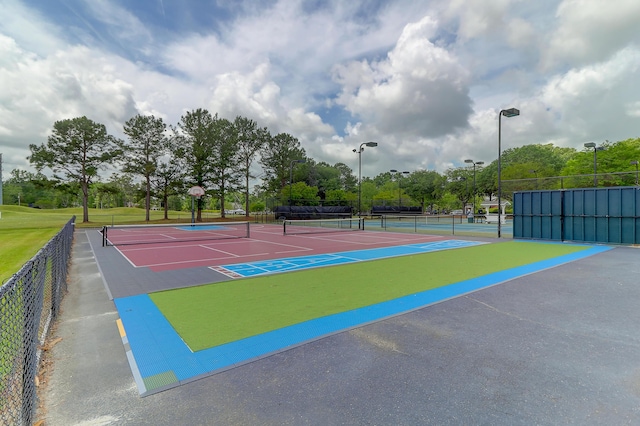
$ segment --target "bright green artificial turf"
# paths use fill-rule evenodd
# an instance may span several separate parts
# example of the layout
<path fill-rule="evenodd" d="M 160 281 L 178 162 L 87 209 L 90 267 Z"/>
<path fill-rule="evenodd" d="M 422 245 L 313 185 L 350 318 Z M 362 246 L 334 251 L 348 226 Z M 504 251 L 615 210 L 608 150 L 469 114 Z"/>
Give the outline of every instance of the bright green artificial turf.
<path fill-rule="evenodd" d="M 158 292 L 150 294 L 152 300 L 192 350 L 201 350 L 305 321 L 366 306 L 499 271 L 583 250 L 584 246 L 523 242 L 506 242 L 393 258 L 230 281 L 188 288 Z"/>

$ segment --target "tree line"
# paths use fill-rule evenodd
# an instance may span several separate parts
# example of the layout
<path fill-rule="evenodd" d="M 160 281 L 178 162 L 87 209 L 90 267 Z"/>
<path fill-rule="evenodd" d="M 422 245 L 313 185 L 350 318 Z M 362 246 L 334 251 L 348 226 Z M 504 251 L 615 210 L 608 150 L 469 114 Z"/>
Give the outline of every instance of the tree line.
<path fill-rule="evenodd" d="M 342 163 L 332 165 L 309 158 L 296 137 L 286 133 L 272 135 L 266 127 L 259 127 L 255 121 L 241 116 L 228 120 L 201 108 L 186 112 L 176 125 L 168 125 L 153 115 L 135 115 L 124 124 L 123 132 L 128 139 L 122 140 L 108 134 L 105 126 L 84 116 L 55 122 L 46 143 L 30 146 L 31 154 L 28 158 L 38 173 L 14 170 L 5 185 L 4 197 L 8 204 L 16 203 L 16 190 L 25 204 L 44 199 L 41 194 L 48 194 L 46 208 L 73 205 L 79 193 L 83 210 L 83 221 L 88 222 L 89 200 L 110 199 L 109 206 L 145 205 L 147 221 L 154 199 L 163 206 L 166 219 L 169 208 L 183 209 L 187 189 L 192 186 L 204 187 L 207 197 L 197 199 L 197 220 L 201 220 L 203 207 L 220 207 L 223 218 L 229 198 L 244 206 L 245 214 L 268 207 L 266 200 L 274 200 L 274 204 L 299 204 L 346 203 L 355 207 L 360 189 L 363 211 L 368 211 L 373 204 L 420 206 L 423 211 L 447 211 L 492 198 L 497 192 L 497 160 L 479 165 L 476 158 L 463 167 L 452 168 L 441 174 L 435 171 L 385 171 L 374 177 L 364 177 L 359 188 L 357 178 L 350 167 Z M 503 195 L 508 199 L 512 190 L 554 189 L 591 185 L 595 158 L 598 174 L 607 174 L 597 182 L 598 186 L 635 185 L 634 162 L 640 160 L 640 138 L 614 142 L 605 141 L 597 147 L 578 150 L 545 144 L 533 144 L 505 150 L 501 160 Z M 105 182 L 100 172 L 116 169 Z M 250 182 L 257 177 L 262 183 L 251 191 Z M 50 180 L 41 172 L 49 168 L 54 176 Z"/>

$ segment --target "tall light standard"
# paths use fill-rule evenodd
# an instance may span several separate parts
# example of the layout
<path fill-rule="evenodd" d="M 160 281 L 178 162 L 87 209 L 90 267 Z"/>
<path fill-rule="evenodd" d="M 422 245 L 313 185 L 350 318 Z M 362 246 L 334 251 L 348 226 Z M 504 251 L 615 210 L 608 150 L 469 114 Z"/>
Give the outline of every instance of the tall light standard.
<path fill-rule="evenodd" d="M 359 145 L 359 150 L 353 149 L 353 152 L 357 152 L 359 157 L 359 164 L 358 187 L 358 216 L 362 215 L 361 214 L 361 173 L 362 163 L 361 161 L 362 155 L 361 155 L 364 150 L 364 146 L 371 147 L 375 147 L 379 144 L 376 142 L 366 142 Z"/>
<path fill-rule="evenodd" d="M 517 108 L 512 108 L 506 109 L 500 110 L 499 114 L 498 149 L 498 213 L 498 238 L 502 237 L 501 236 L 501 223 L 502 217 L 501 194 L 501 116 L 510 117 L 519 116 L 520 112 Z"/>
<path fill-rule="evenodd" d="M 411 172 L 407 171 L 399 172 L 399 171 L 395 169 L 391 169 L 390 172 L 393 173 L 397 173 L 398 189 L 399 199 L 399 210 L 397 211 L 401 212 L 402 203 L 401 198 L 401 175 L 404 174 L 408 175 Z"/>
<path fill-rule="evenodd" d="M 601 146 L 602 147 L 597 147 L 595 142 L 586 142 L 588 143 L 584 143 L 584 147 L 589 148 L 593 148 L 594 152 L 594 187 L 597 187 L 597 151 L 599 151 L 605 149 Z"/>
<path fill-rule="evenodd" d="M 477 195 L 476 192 L 476 166 L 478 165 L 482 165 L 485 163 L 482 161 L 475 162 L 474 160 L 470 159 L 466 159 L 465 162 L 473 165 L 473 214 L 475 215 L 476 210 L 475 207 L 475 203 Z"/>
<path fill-rule="evenodd" d="M 636 172 L 635 177 L 635 183 L 637 187 L 639 184 L 639 175 L 638 177 L 639 169 L 639 161 L 637 160 L 634 160 L 630 161 L 631 166 L 632 165 L 635 165 Z"/>
<path fill-rule="evenodd" d="M 295 160 L 291 160 L 290 165 L 290 171 L 289 192 L 289 215 L 291 219 L 292 213 L 292 183 L 293 175 L 292 177 L 293 167 L 294 165 L 300 163 L 305 163 L 307 159 L 299 159 Z"/>

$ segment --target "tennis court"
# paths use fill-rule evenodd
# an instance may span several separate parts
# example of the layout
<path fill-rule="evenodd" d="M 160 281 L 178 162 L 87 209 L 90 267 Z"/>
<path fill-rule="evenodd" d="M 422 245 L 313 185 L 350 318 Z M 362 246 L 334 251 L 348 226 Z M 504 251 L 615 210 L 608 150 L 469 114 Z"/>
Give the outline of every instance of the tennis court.
<path fill-rule="evenodd" d="M 104 276 L 120 315 L 119 328 L 140 394 L 147 395 L 268 356 L 332 334 L 407 312 L 521 276 L 595 254 L 608 248 L 579 245 L 532 243 L 507 243 L 527 246 L 525 256 L 513 257 L 513 249 L 504 244 L 483 244 L 479 241 L 452 240 L 437 236 L 372 231 L 282 235 L 282 226 L 251 226 L 251 237 L 192 242 L 187 241 L 155 242 L 114 247 L 93 247 Z M 145 290 L 122 296 L 120 289 L 141 273 L 148 282 Z M 192 260 L 178 256 L 198 246 L 210 253 L 209 257 Z M 300 291 L 310 298 L 296 308 L 297 299 L 285 299 Z M 202 333 L 219 336 L 228 333 L 220 340 L 203 340 Z M 233 276 L 256 276 L 242 280 L 228 281 Z M 125 283 L 110 282 L 113 277 L 127 278 Z M 433 257 L 446 251 L 449 258 Z M 252 305 L 248 299 L 257 297 L 257 304 Z M 278 316 L 267 309 L 276 306 Z M 170 285 L 162 281 L 161 277 L 169 277 Z M 164 261 L 153 260 L 156 252 Z M 322 306 L 323 299 L 331 299 L 326 306 Z M 244 328 L 234 329 L 239 323 L 244 323 Z M 309 270 L 319 266 L 327 267 L 321 270 Z M 113 265 L 120 273 L 112 274 Z"/>
<path fill-rule="evenodd" d="M 353 228 L 338 230 L 330 228 L 299 227 L 289 235 L 284 235 L 282 225 L 253 224 L 249 229 L 248 222 L 227 224 L 205 225 L 196 227 L 186 226 L 139 226 L 114 228 L 107 234 L 115 247 L 104 247 L 108 250 L 115 248 L 135 268 L 146 268 L 158 272 L 185 268 L 208 267 L 234 263 L 243 263 L 303 255 L 312 255 L 359 249 L 386 247 L 426 242 L 447 240 L 447 237 L 421 234 L 392 233 L 383 231 L 360 232 Z M 331 224 L 344 222 L 327 221 Z"/>

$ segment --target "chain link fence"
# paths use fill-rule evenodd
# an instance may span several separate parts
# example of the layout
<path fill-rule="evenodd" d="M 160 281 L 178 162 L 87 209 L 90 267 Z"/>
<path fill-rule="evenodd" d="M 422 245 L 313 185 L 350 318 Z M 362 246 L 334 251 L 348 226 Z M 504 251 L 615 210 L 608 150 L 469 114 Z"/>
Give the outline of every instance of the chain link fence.
<path fill-rule="evenodd" d="M 0 286 L 0 425 L 32 425 L 37 407 L 36 379 L 43 345 L 48 332 L 59 311 L 61 301 L 67 287 L 67 274 L 73 236 L 75 216 L 39 252 L 5 283 Z"/>
<path fill-rule="evenodd" d="M 579 188 L 604 187 L 639 186 L 639 172 L 618 172 L 561 176 L 506 180 L 502 179 L 502 195 L 512 200 L 513 192 L 522 191 L 551 190 L 574 189 Z"/>

